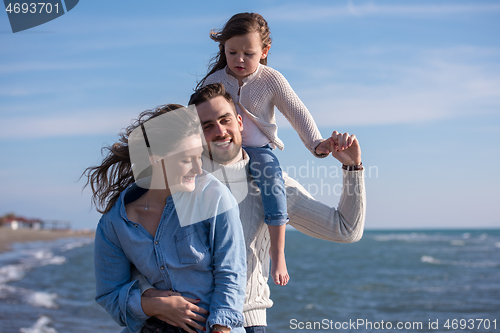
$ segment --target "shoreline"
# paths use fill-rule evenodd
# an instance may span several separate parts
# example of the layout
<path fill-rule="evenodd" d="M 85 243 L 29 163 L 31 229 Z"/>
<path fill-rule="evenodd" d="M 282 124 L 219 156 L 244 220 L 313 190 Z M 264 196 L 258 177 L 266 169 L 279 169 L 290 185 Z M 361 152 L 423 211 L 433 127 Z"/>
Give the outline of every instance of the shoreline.
<path fill-rule="evenodd" d="M 12 244 L 17 243 L 36 241 L 49 241 L 61 238 L 80 237 L 94 237 L 94 231 L 86 231 L 64 230 L 36 230 L 20 228 L 16 230 L 6 227 L 0 227 L 0 253 L 6 252 L 12 249 L 11 248 Z"/>

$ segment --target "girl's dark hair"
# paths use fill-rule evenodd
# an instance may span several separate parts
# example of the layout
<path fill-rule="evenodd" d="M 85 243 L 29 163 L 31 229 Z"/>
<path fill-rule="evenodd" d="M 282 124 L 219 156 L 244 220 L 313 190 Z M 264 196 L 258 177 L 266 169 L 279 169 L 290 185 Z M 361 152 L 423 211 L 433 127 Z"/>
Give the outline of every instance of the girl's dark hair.
<path fill-rule="evenodd" d="M 225 54 L 225 42 L 235 36 L 239 36 L 255 32 L 259 32 L 262 42 L 262 49 L 272 44 L 272 41 L 269 28 L 267 22 L 260 14 L 254 13 L 239 13 L 231 17 L 224 26 L 222 30 L 212 30 L 210 33 L 210 38 L 219 43 L 219 52 L 211 60 L 209 66 L 208 74 L 197 84 L 196 89 L 202 87 L 207 77 L 226 66 L 227 62 Z M 260 64 L 267 65 L 267 57 L 260 60 Z"/>
<path fill-rule="evenodd" d="M 100 165 L 89 167 L 81 174 L 88 178 L 84 188 L 89 185 L 93 193 L 92 198 L 92 202 L 96 207 L 97 211 L 104 214 L 111 209 L 119 197 L 121 192 L 135 181 L 130 155 L 129 146 L 129 139 L 130 135 L 135 129 L 144 125 L 148 121 L 164 114 L 184 107 L 178 104 L 166 104 L 153 109 L 142 112 L 134 122 L 120 133 L 118 142 L 114 143 L 113 145 L 102 148 L 102 152 L 105 157 Z M 197 117 L 183 114 L 172 118 L 175 123 L 171 128 L 163 130 L 176 132 L 168 137 L 176 137 L 176 142 L 166 142 L 163 148 L 166 152 L 175 147 L 177 142 L 191 135 L 201 133 L 201 129 Z"/>

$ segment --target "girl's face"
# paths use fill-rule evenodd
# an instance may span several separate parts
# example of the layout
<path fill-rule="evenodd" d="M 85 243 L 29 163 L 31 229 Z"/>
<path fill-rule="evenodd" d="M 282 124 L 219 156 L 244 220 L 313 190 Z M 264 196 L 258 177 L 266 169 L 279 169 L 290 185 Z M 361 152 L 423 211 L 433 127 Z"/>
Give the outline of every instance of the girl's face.
<path fill-rule="evenodd" d="M 202 143 L 200 135 L 193 135 L 180 142 L 178 148 L 173 154 L 169 154 L 164 160 L 165 171 L 169 188 L 172 193 L 181 191 L 182 192 L 192 192 L 195 188 L 195 180 L 196 176 L 202 173 L 201 164 L 201 155 L 203 151 Z"/>
<path fill-rule="evenodd" d="M 234 36 L 225 42 L 225 53 L 230 74 L 238 79 L 241 86 L 242 82 L 242 79 L 254 73 L 257 69 L 261 59 L 265 59 L 271 46 L 269 45 L 263 49 L 262 46 L 262 41 L 258 31 L 244 35 Z"/>

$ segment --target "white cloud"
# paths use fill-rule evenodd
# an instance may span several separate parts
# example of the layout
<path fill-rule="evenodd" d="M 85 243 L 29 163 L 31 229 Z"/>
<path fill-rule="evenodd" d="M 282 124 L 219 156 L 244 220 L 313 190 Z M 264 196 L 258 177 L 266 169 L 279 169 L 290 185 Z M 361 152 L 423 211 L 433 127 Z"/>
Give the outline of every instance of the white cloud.
<path fill-rule="evenodd" d="M 445 15 L 461 13 L 470 14 L 476 12 L 495 12 L 500 11 L 500 4 L 493 4 L 477 3 L 464 5 L 458 4 L 447 4 L 443 5 L 437 4 L 407 4 L 385 5 L 376 4 L 373 2 L 366 2 L 361 4 L 357 4 L 352 1 L 348 1 L 342 5 L 323 6 L 311 4 L 293 4 L 272 8 L 262 13 L 267 20 L 274 21 L 290 21 L 294 22 L 301 21 L 313 21 L 330 18 L 357 16 L 355 17 L 374 16 L 385 16 L 389 15 L 396 16 L 408 15 L 413 16 Z"/>
<path fill-rule="evenodd" d="M 131 108 L 130 111 L 121 109 L 117 110 L 111 110 L 107 109 L 100 112 L 94 111 L 73 113 L 65 116 L 57 115 L 50 115 L 26 117 L 27 116 L 4 118 L 0 124 L 0 139 L 26 139 L 65 136 L 93 135 L 98 134 L 116 134 L 123 128 L 129 125 L 133 119 L 137 116 L 137 112 Z"/>
<path fill-rule="evenodd" d="M 461 54 L 456 47 L 449 50 L 433 50 L 421 51 L 415 62 L 404 61 L 396 65 L 371 63 L 358 66 L 381 76 L 379 81 L 363 83 L 365 76 L 357 77 L 356 82 L 321 84 L 334 81 L 324 77 L 319 80 L 304 79 L 308 82 L 320 82 L 311 88 L 296 89 L 297 93 L 312 113 L 317 123 L 328 127 L 340 125 L 376 125 L 431 121 L 441 119 L 475 115 L 496 112 L 500 109 L 500 63 L 486 61 L 481 55 L 490 55 L 496 52 L 491 50 L 464 48 L 465 52 Z M 284 119 L 280 118 L 279 126 L 291 126 Z"/>
<path fill-rule="evenodd" d="M 178 46 L 200 42 L 200 40 L 208 40 L 208 31 L 216 22 L 224 22 L 227 18 L 219 15 L 215 16 L 206 15 L 196 17 L 192 16 L 186 17 L 166 17 L 158 11 L 158 16 L 151 16 L 147 18 L 132 16 L 128 18 L 120 17 L 113 17 L 110 12 L 103 16 L 92 16 L 92 21 L 83 16 L 77 19 L 70 25 L 65 26 L 64 34 L 79 37 L 67 41 L 67 52 L 88 53 L 97 51 L 125 49 L 136 49 L 157 47 L 159 51 L 174 43 Z M 170 46 L 170 52 L 180 52 L 174 47 Z"/>
<path fill-rule="evenodd" d="M 72 70 L 92 69 L 99 68 L 105 68 L 109 67 L 116 66 L 116 64 L 110 63 L 86 62 L 34 62 L 14 62 L 3 65 L 0 65 L 0 74 L 9 74 L 23 72 L 44 71 L 65 70 L 63 71 Z"/>
<path fill-rule="evenodd" d="M 0 96 L 8 96 L 13 97 L 22 96 L 26 96 L 30 95 L 30 93 L 27 89 L 21 88 L 14 88 L 5 86 L 1 86 L 0 89 Z"/>

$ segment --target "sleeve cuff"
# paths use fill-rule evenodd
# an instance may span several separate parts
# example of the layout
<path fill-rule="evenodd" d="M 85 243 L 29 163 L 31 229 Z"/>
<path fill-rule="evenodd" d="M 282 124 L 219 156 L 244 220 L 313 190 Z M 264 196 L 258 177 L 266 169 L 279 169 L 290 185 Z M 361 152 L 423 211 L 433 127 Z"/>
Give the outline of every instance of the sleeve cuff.
<path fill-rule="evenodd" d="M 313 143 L 313 149 L 311 151 L 314 156 L 318 158 L 324 158 L 328 156 L 330 154 L 318 154 L 316 153 L 316 149 L 323 140 L 324 139 L 321 139 Z"/>
<path fill-rule="evenodd" d="M 129 307 L 131 311 L 135 316 L 138 320 L 145 321 L 150 318 L 145 314 L 142 308 L 141 299 L 142 292 L 138 289 L 135 289 L 131 291 L 129 301 Z"/>
<path fill-rule="evenodd" d="M 124 311 L 124 321 L 128 329 L 132 332 L 140 332 L 143 326 L 145 321 L 150 318 L 144 313 L 142 308 L 141 301 L 141 294 L 136 281 L 130 283 L 130 286 L 127 288 L 123 288 L 120 294 L 120 306 L 122 309 L 122 314 Z"/>
<path fill-rule="evenodd" d="M 230 310 L 217 310 L 209 314 L 208 321 L 207 319 L 208 328 L 212 328 L 216 324 L 227 327 L 231 329 L 238 327 L 243 327 L 243 316 L 241 312 Z"/>
<path fill-rule="evenodd" d="M 264 222 L 265 222 L 266 225 L 271 226 L 280 226 L 285 225 L 288 223 L 289 219 L 287 214 L 283 215 L 279 215 L 271 216 L 270 218 L 266 218 Z"/>

